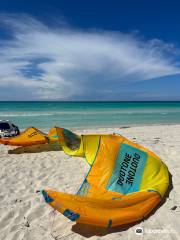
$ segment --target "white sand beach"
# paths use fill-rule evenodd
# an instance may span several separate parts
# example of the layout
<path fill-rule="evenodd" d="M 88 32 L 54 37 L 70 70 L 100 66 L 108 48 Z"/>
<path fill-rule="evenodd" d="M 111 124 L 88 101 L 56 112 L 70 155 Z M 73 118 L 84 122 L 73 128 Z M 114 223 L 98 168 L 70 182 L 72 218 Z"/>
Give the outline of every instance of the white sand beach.
<path fill-rule="evenodd" d="M 130 227 L 121 227 L 109 230 L 104 230 L 90 226 L 76 225 L 59 213 L 53 211 L 51 207 L 45 203 L 41 195 L 35 191 L 46 188 L 49 188 L 70 193 L 76 193 L 88 171 L 89 165 L 81 158 L 74 158 L 66 155 L 61 151 L 52 151 L 32 153 L 13 154 L 9 154 L 8 150 L 13 148 L 8 146 L 0 145 L 0 236 L 0 240 L 22 240 L 81 239 L 112 239 L 116 240 L 141 239 L 167 239 L 180 240 L 180 125 L 162 125 L 160 126 L 148 126 L 113 129 L 79 130 L 78 133 L 90 132 L 109 133 L 119 133 L 132 140 L 148 148 L 161 157 L 168 167 L 172 177 L 172 186 L 165 201 L 149 218 L 138 224 L 134 224 Z M 138 235 L 134 231 L 139 227 L 143 228 L 144 234 Z"/>

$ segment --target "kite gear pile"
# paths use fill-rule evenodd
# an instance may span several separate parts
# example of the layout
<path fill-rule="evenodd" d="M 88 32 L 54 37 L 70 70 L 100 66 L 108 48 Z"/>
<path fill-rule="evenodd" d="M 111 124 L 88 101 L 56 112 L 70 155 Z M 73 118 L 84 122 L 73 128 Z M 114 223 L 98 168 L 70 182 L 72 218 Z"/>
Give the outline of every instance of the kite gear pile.
<path fill-rule="evenodd" d="M 167 167 L 157 155 L 145 148 L 129 140 L 122 136 L 113 134 L 105 134 L 83 135 L 79 136 L 66 129 L 56 127 L 51 129 L 47 136 L 34 128 L 27 129 L 24 133 L 17 137 L 6 140 L 0 139 L 1 143 L 13 145 L 17 144 L 22 146 L 40 143 L 44 144 L 48 142 L 58 142 L 65 153 L 74 156 L 84 157 L 91 167 L 79 190 L 76 195 L 69 194 L 46 189 L 42 191 L 45 201 L 55 209 L 71 220 L 80 223 L 88 224 L 105 227 L 112 227 L 127 224 L 141 220 L 146 216 L 160 203 L 166 192 L 169 184 L 169 175 Z"/>

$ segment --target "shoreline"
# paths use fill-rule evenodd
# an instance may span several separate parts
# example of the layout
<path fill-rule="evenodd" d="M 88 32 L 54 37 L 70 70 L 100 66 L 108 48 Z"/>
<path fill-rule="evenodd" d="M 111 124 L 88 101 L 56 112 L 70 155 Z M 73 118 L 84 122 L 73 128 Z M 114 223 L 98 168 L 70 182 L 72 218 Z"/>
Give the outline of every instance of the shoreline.
<path fill-rule="evenodd" d="M 74 131 L 83 131 L 98 130 L 99 133 L 99 129 L 100 130 L 104 131 L 113 129 L 117 130 L 120 129 L 135 128 L 148 127 L 169 126 L 180 126 L 180 122 L 178 123 L 172 123 L 152 124 L 146 124 L 142 125 L 138 124 L 131 125 L 113 126 L 95 126 L 89 127 L 91 126 L 85 127 L 86 126 L 78 127 L 66 127 L 59 125 L 52 125 L 48 128 L 39 128 L 35 126 L 27 126 L 27 128 L 20 128 L 21 131 L 23 131 L 29 127 L 34 127 L 45 133 L 48 133 L 49 129 L 53 128 L 54 127 L 60 127 L 68 129 Z"/>
<path fill-rule="evenodd" d="M 159 126 L 180 126 L 180 122 L 178 123 L 170 123 L 166 124 L 168 123 L 150 124 L 141 124 L 143 125 L 139 124 L 125 125 L 124 125 L 117 127 L 119 126 L 101 126 L 103 127 L 99 126 L 94 126 L 90 127 L 89 125 L 86 129 L 83 125 L 82 129 L 81 127 L 71 127 L 70 129 L 84 130 L 88 129 L 86 130 L 97 129 L 124 129 L 129 128 L 140 127 L 144 127 Z M 68 130 L 68 127 L 67 128 Z"/>
<path fill-rule="evenodd" d="M 157 125 L 173 125 L 180 124 L 180 102 L 144 102 L 108 102 L 95 103 L 89 102 L 43 102 L 35 102 L 25 103 L 21 102 L 14 104 L 13 102 L 1 103 L 1 118 L 8 119 L 16 125 L 22 130 L 30 126 L 34 126 L 43 131 L 48 131 L 49 128 L 56 126 L 73 129 L 86 129 L 121 128 L 127 126 L 127 127 Z"/>

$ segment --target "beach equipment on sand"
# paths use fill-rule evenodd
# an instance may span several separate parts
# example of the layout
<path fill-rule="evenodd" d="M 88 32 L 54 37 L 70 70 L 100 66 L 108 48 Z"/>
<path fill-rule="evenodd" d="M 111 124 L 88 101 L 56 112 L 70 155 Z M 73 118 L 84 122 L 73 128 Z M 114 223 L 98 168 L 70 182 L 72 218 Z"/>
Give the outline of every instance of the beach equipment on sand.
<path fill-rule="evenodd" d="M 48 142 L 49 141 L 48 136 L 39 130 L 33 127 L 29 127 L 31 128 L 28 128 L 23 132 L 19 135 L 15 137 L 5 138 L 0 138 L 0 143 L 2 144 L 16 146 L 28 146 L 36 144 L 43 144 Z"/>
<path fill-rule="evenodd" d="M 25 130 L 19 135 L 14 137 L 6 137 L 0 138 L 0 144 L 15 146 L 28 146 L 42 144 L 58 142 L 61 142 L 61 140 L 59 136 L 57 135 L 57 129 L 59 129 L 58 131 L 63 131 L 63 129 L 55 127 L 50 129 L 48 134 L 44 133 L 36 128 L 34 127 L 30 127 Z M 67 140 L 66 141 L 66 143 L 68 146 L 73 148 L 75 145 L 75 143 L 69 135 L 68 138 L 65 139 L 65 135 L 62 136 L 64 136 L 63 141 Z M 80 139 L 78 136 L 72 133 L 70 134 L 73 135 Z M 64 131 L 64 132 L 69 130 L 64 129 Z"/>
<path fill-rule="evenodd" d="M 37 129 L 32 127 L 27 129 L 17 137 L 7 138 L 1 138 L 0 143 L 17 146 L 27 146 L 50 143 L 58 143 L 65 153 L 69 155 L 83 157 L 91 167 L 79 190 L 76 195 L 59 192 L 48 189 L 43 190 L 42 193 L 46 202 L 55 209 L 71 220 L 80 223 L 88 224 L 105 227 L 112 227 L 127 224 L 141 220 L 149 214 L 162 200 L 167 190 L 169 183 L 169 175 L 167 167 L 157 155 L 145 148 L 131 141 L 120 135 L 112 134 L 92 134 L 79 136 L 66 129 L 55 127 L 51 129 L 47 135 Z"/>
<path fill-rule="evenodd" d="M 76 195 L 49 190 L 47 189 L 42 191 L 45 201 L 56 210 L 60 212 L 69 219 L 78 223 L 82 223 L 87 224 L 105 227 L 112 227 L 131 223 L 145 218 L 161 201 L 165 194 L 169 184 L 169 175 L 167 167 L 157 155 L 145 148 L 129 140 L 122 136 L 113 134 L 104 134 L 84 135 L 78 136 L 68 130 L 61 128 L 53 128 L 49 138 L 58 140 L 64 152 L 70 155 L 84 157 L 91 166 L 90 170 Z"/>
<path fill-rule="evenodd" d="M 59 192 L 48 189 L 43 190 L 42 193 L 46 202 L 55 209 L 71 220 L 81 223 L 105 227 L 112 227 L 132 223 L 144 219 L 161 201 L 164 197 L 169 185 L 169 175 L 167 167 L 157 155 L 145 148 L 131 141 L 120 135 L 112 134 L 92 134 L 79 136 L 66 129 L 55 127 L 51 129 L 47 135 L 37 129 L 32 127 L 27 129 L 17 137 L 7 138 L 1 138 L 0 143 L 4 144 L 20 146 L 27 146 L 50 143 L 58 143 L 60 147 L 67 155 L 83 157 L 91 167 L 79 190 L 76 195 Z M 22 152 L 25 150 L 22 147 Z"/>

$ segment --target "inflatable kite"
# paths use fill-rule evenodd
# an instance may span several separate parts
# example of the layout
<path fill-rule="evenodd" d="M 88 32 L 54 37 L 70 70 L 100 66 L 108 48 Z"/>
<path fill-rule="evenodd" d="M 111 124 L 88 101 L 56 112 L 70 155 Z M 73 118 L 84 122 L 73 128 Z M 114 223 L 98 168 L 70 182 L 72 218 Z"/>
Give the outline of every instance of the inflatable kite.
<path fill-rule="evenodd" d="M 23 132 L 19 135 L 14 137 L 4 138 L 0 138 L 0 143 L 2 144 L 16 146 L 28 146 L 36 144 L 43 144 L 48 142 L 48 138 L 46 134 L 45 134 L 39 130 L 33 127 L 29 128 L 28 128 Z"/>
<path fill-rule="evenodd" d="M 0 139 L 0 143 L 5 145 L 18 146 L 28 146 L 41 144 L 45 144 L 50 142 L 54 142 L 58 141 L 58 139 L 56 133 L 56 128 L 51 128 L 48 134 L 48 135 L 33 127 L 29 127 L 31 128 L 28 128 L 18 136 L 6 138 L 7 137 L 1 138 Z"/>
<path fill-rule="evenodd" d="M 141 220 L 151 212 L 161 201 L 165 194 L 169 184 L 169 174 L 166 166 L 159 157 L 147 149 L 126 139 L 125 137 L 117 135 L 81 135 L 80 137 L 65 129 L 60 128 L 56 128 L 55 138 L 59 139 L 59 143 L 65 152 L 70 155 L 84 157 L 91 166 L 90 170 L 76 195 L 58 192 L 51 190 L 43 190 L 42 193 L 46 202 L 55 209 L 71 220 L 81 223 L 105 227 L 112 227 L 127 224 Z"/>
<path fill-rule="evenodd" d="M 113 134 L 99 135 L 83 135 L 79 136 L 66 129 L 56 127 L 51 129 L 47 135 L 34 128 L 30 128 L 17 137 L 7 139 L 0 139 L 0 143 L 12 145 L 23 146 L 38 144 L 45 144 L 51 142 L 58 142 L 60 146 L 66 154 L 74 156 L 84 157 L 91 167 L 90 170 L 76 195 L 68 194 L 50 190 L 43 190 L 42 193 L 46 202 L 55 209 L 71 220 L 81 223 L 105 227 L 112 227 L 127 224 L 141 220 L 146 216 L 160 203 L 166 192 L 169 184 L 169 174 L 166 166 L 159 157 L 147 149 L 139 145 L 134 143 L 122 136 Z"/>

